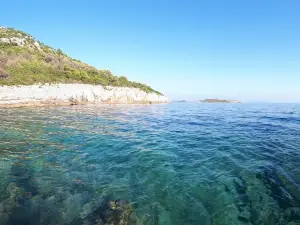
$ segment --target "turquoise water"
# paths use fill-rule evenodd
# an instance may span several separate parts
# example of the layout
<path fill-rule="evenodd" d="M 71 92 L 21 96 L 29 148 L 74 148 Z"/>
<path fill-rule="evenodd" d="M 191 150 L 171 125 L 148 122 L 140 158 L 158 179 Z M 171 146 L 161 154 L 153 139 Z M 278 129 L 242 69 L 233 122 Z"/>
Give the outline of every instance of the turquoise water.
<path fill-rule="evenodd" d="M 221 104 L 176 103 L 165 105 L 123 106 L 82 106 L 51 108 L 0 109 L 1 124 L 0 131 L 0 225 L 91 224 L 104 224 L 95 220 L 108 201 L 120 199 L 131 203 L 133 210 L 131 224 L 160 225 L 231 225 L 239 224 L 279 225 L 293 225 L 300 224 L 300 105 L 292 104 Z"/>

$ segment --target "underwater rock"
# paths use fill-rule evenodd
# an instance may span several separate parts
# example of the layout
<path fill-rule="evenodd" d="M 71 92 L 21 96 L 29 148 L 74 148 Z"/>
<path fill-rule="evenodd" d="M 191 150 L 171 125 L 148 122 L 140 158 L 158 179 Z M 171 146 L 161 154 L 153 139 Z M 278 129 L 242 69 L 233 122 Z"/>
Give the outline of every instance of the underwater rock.
<path fill-rule="evenodd" d="M 271 167 L 269 168 L 265 168 L 262 174 L 257 174 L 257 178 L 262 180 L 265 185 L 270 192 L 270 196 L 275 200 L 276 200 L 280 208 L 284 209 L 284 210 L 291 207 L 299 206 L 300 202 L 294 194 L 300 194 L 298 193 L 290 193 L 288 188 L 287 190 L 288 182 L 288 181 L 283 182 L 283 175 L 279 173 L 281 172 L 275 167 Z M 291 183 L 290 186 L 292 186 Z"/>
<path fill-rule="evenodd" d="M 111 201 L 105 200 L 107 201 L 103 201 L 101 205 L 95 210 L 88 215 L 85 219 L 78 219 L 80 220 L 79 224 L 92 225 L 131 225 L 136 224 L 135 220 L 133 218 L 132 214 L 133 210 L 131 205 L 128 201 L 122 200 L 109 200 Z"/>
<path fill-rule="evenodd" d="M 7 224 L 9 220 L 9 217 L 7 213 L 6 214 L 4 208 L 3 203 L 0 203 L 0 224 Z"/>
<path fill-rule="evenodd" d="M 108 209 L 106 215 L 106 224 L 109 225 L 126 225 L 130 224 L 131 216 L 132 212 L 132 208 L 131 204 L 126 201 L 122 200 L 117 200 L 115 201 L 109 201 L 108 204 Z"/>
<path fill-rule="evenodd" d="M 299 221 L 300 223 L 300 208 L 292 207 L 290 209 L 289 207 L 286 211 L 285 209 L 284 216 L 288 221 Z"/>
<path fill-rule="evenodd" d="M 17 164 L 12 165 L 11 170 L 11 175 L 12 175 L 17 186 L 18 186 L 24 190 L 24 192 L 29 193 L 34 196 L 34 195 L 38 194 L 37 183 L 33 173 L 28 167 L 15 163 Z"/>
<path fill-rule="evenodd" d="M 300 225 L 300 221 L 296 222 L 291 222 L 286 225 Z"/>

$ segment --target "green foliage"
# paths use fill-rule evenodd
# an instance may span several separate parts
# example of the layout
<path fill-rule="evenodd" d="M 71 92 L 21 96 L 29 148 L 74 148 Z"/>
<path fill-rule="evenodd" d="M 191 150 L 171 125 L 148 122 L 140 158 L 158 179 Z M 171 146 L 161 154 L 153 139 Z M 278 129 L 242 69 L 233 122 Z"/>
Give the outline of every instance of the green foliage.
<path fill-rule="evenodd" d="M 138 83 L 130 81 L 124 76 L 118 77 L 114 75 L 108 70 L 99 70 L 78 60 L 73 59 L 65 54 L 61 49 L 54 50 L 54 49 L 40 42 L 41 49 L 36 48 L 33 44 L 35 41 L 31 36 L 23 32 L 11 28 L 7 29 L 0 29 L 0 38 L 23 37 L 29 38 L 28 45 L 22 46 L 12 45 L 12 44 L 0 42 L 0 76 L 0 85 L 27 85 L 39 83 L 74 83 L 99 84 L 106 86 L 110 86 L 131 87 L 138 88 L 146 92 L 153 92 L 161 94 L 145 84 Z"/>
<path fill-rule="evenodd" d="M 29 35 L 21 31 L 13 29 L 14 28 L 9 28 L 1 30 L 0 31 L 0 38 L 18 37 L 22 37 L 29 36 Z"/>
<path fill-rule="evenodd" d="M 63 53 L 61 49 L 60 48 L 58 49 L 57 50 L 58 55 L 63 55 Z"/>

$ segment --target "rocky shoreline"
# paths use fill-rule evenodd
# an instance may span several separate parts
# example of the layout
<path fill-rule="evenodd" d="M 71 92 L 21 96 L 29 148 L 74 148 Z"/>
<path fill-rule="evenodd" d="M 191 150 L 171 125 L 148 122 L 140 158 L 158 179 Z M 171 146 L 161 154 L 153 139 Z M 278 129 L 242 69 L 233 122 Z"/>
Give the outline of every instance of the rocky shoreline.
<path fill-rule="evenodd" d="M 45 85 L 11 86 L 0 86 L 0 107 L 15 107 L 48 106 L 74 105 L 85 104 L 143 104 L 164 103 L 168 103 L 169 99 L 165 96 L 154 93 L 148 93 L 137 88 L 121 87 L 112 87 L 110 86 L 104 87 L 100 85 L 80 84 L 43 84 Z"/>

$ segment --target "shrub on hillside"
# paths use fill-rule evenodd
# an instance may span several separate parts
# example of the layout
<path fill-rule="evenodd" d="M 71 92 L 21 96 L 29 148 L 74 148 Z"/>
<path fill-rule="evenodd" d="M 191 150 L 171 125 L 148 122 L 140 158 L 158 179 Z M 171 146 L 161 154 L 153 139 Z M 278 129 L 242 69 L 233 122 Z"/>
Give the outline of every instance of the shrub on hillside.
<path fill-rule="evenodd" d="M 9 74 L 4 71 L 4 70 L 0 68 L 0 79 L 7 79 L 9 76 Z"/>

